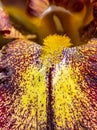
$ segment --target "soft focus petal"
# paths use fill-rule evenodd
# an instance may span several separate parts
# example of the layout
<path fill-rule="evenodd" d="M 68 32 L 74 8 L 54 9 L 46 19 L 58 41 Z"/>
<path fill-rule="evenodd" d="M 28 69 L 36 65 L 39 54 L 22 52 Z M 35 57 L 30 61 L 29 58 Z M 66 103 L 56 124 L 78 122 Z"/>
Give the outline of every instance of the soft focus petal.
<path fill-rule="evenodd" d="M 90 23 L 93 19 L 93 10 L 92 5 L 90 1 L 91 0 L 65 0 L 61 1 L 53 0 L 49 0 L 49 3 L 48 8 L 45 8 L 42 13 L 42 11 L 40 11 L 41 13 L 39 15 L 41 20 L 40 21 L 40 27 L 43 32 L 44 32 L 45 36 L 49 34 L 53 34 L 56 33 L 61 34 L 65 34 L 70 37 L 73 43 L 77 45 L 84 41 L 81 37 L 82 37 L 80 32 L 84 30 L 82 29 L 86 26 L 90 24 Z M 40 3 L 40 5 L 41 6 L 36 6 L 36 8 L 33 10 L 37 12 L 37 8 L 42 7 Z M 34 7 L 35 3 L 38 3 L 39 1 L 37 2 L 32 2 L 34 3 L 33 6 L 30 3 L 29 7 L 32 6 L 30 7 Z M 40 1 L 41 4 L 42 1 Z"/>
<path fill-rule="evenodd" d="M 19 7 L 23 9 L 24 6 L 25 8 L 26 0 L 1 0 L 4 5 L 6 6 L 10 6 Z"/>
<path fill-rule="evenodd" d="M 2 35 L 6 38 L 15 38 L 15 39 L 19 38 L 23 38 L 24 36 L 17 30 L 13 27 L 11 23 L 8 15 L 6 11 L 1 7 L 0 8 L 0 22 L 1 20 L 0 25 L 0 31 Z"/>
<path fill-rule="evenodd" d="M 97 28 L 97 1 L 95 0 L 93 2 L 93 9 L 94 21 Z"/>
<path fill-rule="evenodd" d="M 68 10 L 73 13 L 78 13 L 82 12 L 85 7 L 86 9 L 86 16 L 84 22 L 85 25 L 89 23 L 93 18 L 92 12 L 93 13 L 92 5 L 90 0 L 61 0 L 63 1 L 55 0 L 50 0 L 51 3 L 56 5 L 59 6 L 60 6 Z"/>
<path fill-rule="evenodd" d="M 36 16 L 40 16 L 41 13 L 43 13 L 43 11 L 47 8 L 49 4 L 48 0 L 28 0 L 28 11 L 31 15 Z"/>
<path fill-rule="evenodd" d="M 4 36 L 5 38 L 16 39 L 20 38 L 24 38 L 24 36 L 17 30 L 13 27 L 11 27 L 10 33 L 5 33 Z"/>
<path fill-rule="evenodd" d="M 1 20 L 0 25 L 0 32 L 6 33 L 10 33 L 11 27 L 12 27 L 8 16 L 4 9 L 1 7 L 0 8 L 0 22 Z"/>

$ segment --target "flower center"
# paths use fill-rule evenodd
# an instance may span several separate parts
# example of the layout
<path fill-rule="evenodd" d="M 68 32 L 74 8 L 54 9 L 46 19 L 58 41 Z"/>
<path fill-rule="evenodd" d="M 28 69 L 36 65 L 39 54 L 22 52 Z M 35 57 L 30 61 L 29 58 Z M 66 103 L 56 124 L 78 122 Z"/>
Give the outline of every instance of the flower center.
<path fill-rule="evenodd" d="M 54 35 L 50 35 L 45 38 L 43 44 L 47 49 L 48 51 L 51 50 L 53 52 L 59 50 L 60 48 L 64 48 L 69 47 L 72 45 L 70 41 L 69 37 L 68 37 L 64 35 L 65 36 L 55 34 Z"/>
<path fill-rule="evenodd" d="M 71 40 L 70 42 L 70 38 L 65 35 L 61 36 L 63 35 L 53 34 L 55 35 L 50 35 L 45 38 L 43 43 L 42 52 L 41 58 L 44 62 L 44 64 L 48 66 L 51 61 L 54 65 L 55 64 L 59 62 L 61 57 L 62 57 L 62 52 L 64 49 L 65 48 L 73 46 L 72 45 Z"/>

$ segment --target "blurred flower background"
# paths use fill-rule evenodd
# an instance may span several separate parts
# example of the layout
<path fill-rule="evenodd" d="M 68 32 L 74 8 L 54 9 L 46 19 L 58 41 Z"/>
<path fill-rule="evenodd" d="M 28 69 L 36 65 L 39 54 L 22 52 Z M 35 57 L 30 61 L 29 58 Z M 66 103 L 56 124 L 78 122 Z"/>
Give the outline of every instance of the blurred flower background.
<path fill-rule="evenodd" d="M 65 34 L 70 37 L 71 41 L 74 43 L 73 46 L 83 44 L 93 37 L 96 36 L 96 25 L 97 27 L 96 20 L 96 2 L 92 0 L 64 0 L 60 1 L 56 0 L 36 0 L 38 1 L 32 0 L 15 0 L 17 1 L 9 0 L 2 0 L 2 5 L 4 9 L 5 7 L 6 12 L 8 12 L 10 19 L 11 23 L 14 27 L 16 30 L 16 31 L 13 29 L 9 39 L 8 36 L 7 34 L 7 39 L 3 39 L 3 43 L 1 39 L 1 43 L 0 46 L 1 46 L 7 42 L 9 40 L 9 41 L 13 38 L 23 37 L 24 34 L 25 38 L 38 42 L 38 44 L 42 44 L 44 38 L 50 34 L 55 34 L 55 33 L 63 35 L 64 34 Z"/>

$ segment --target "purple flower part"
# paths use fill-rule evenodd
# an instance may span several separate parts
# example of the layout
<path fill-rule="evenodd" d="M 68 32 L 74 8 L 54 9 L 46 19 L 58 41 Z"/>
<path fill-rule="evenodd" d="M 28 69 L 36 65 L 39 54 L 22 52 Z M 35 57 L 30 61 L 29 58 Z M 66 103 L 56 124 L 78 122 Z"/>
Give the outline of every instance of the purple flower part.
<path fill-rule="evenodd" d="M 11 27 L 12 27 L 10 22 L 9 17 L 3 8 L 0 7 L 0 22 L 1 20 L 0 25 L 0 32 L 4 34 L 6 33 L 10 33 L 11 29 Z"/>
<path fill-rule="evenodd" d="M 28 0 L 27 6 L 27 10 L 30 15 L 36 16 L 40 16 L 41 14 L 42 13 L 43 13 L 45 9 L 49 6 L 49 4 L 48 0 Z"/>

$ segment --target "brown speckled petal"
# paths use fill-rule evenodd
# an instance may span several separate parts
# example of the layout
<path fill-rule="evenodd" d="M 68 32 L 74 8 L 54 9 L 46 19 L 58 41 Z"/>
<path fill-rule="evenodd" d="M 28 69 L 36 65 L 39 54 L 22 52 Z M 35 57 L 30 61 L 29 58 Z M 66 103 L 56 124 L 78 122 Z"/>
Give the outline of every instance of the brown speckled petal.
<path fill-rule="evenodd" d="M 65 49 L 60 55 L 62 55 L 59 63 L 55 65 L 48 69 L 45 67 L 48 67 L 44 65 L 45 61 L 40 61 L 41 53 L 41 47 L 34 43 L 24 40 L 17 40 L 7 45 L 0 53 L 0 75 L 2 79 L 2 82 L 0 82 L 0 130 L 25 130 L 23 129 L 32 130 L 37 130 L 38 127 L 41 130 L 81 130 L 85 129 L 92 130 L 97 130 L 97 40 L 91 40 L 88 44 L 78 47 L 69 48 Z"/>
<path fill-rule="evenodd" d="M 37 128 L 42 129 L 40 130 L 46 129 L 46 103 L 46 81 L 45 72 L 43 68 L 39 58 L 41 51 L 41 47 L 38 45 L 32 42 L 25 40 L 16 40 L 9 44 L 4 48 L 3 49 L 0 54 L 0 73 L 2 80 L 2 82 L 0 82 L 0 130 L 25 130 L 36 130 Z M 39 86 L 41 83 L 41 87 Z M 39 115 L 36 114 L 40 113 L 39 114 Z M 4 80 L 2 79 L 5 78 Z M 42 86 L 42 91 L 41 89 Z"/>
<path fill-rule="evenodd" d="M 97 128 L 97 41 L 95 40 L 91 40 L 87 45 L 83 45 L 83 46 L 65 49 L 63 53 L 64 57 L 62 61 L 58 64 L 55 67 L 52 74 L 52 87 L 51 91 L 53 96 L 52 97 L 53 101 L 52 99 L 51 105 L 52 103 L 53 118 L 53 122 L 55 129 L 56 130 L 85 130 L 96 130 Z"/>

